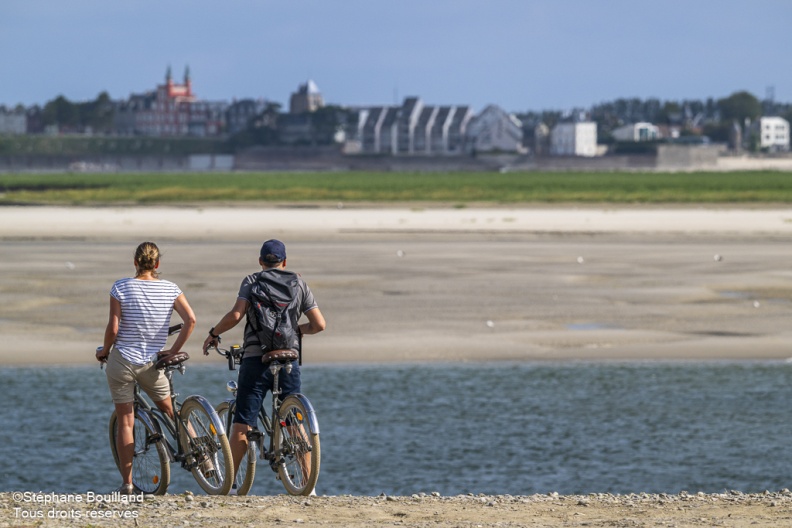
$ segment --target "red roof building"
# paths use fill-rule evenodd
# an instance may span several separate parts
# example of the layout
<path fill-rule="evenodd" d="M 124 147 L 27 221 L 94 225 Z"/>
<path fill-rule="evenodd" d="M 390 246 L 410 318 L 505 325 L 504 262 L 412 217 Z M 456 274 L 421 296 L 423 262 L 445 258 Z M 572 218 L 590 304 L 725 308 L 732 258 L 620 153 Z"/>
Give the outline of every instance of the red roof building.
<path fill-rule="evenodd" d="M 203 137 L 218 136 L 224 132 L 224 114 L 227 103 L 199 101 L 192 90 L 189 66 L 185 70 L 183 84 L 173 82 L 170 66 L 168 67 L 164 84 L 158 85 L 156 90 L 133 96 L 118 109 L 116 122 L 120 133 L 163 137 L 186 136 Z"/>

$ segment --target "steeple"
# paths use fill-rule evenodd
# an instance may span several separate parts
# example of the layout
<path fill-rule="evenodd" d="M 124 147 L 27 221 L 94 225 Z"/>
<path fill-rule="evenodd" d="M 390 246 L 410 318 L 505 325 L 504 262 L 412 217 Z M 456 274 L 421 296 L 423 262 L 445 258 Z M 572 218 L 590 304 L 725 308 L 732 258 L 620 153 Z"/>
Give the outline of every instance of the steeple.
<path fill-rule="evenodd" d="M 185 68 L 184 78 L 184 82 L 186 89 L 186 95 L 188 96 L 192 96 L 190 71 L 189 66 L 188 64 Z"/>
<path fill-rule="evenodd" d="M 166 82 L 167 84 L 171 84 L 172 82 L 172 78 L 171 67 L 169 64 L 166 71 Z"/>

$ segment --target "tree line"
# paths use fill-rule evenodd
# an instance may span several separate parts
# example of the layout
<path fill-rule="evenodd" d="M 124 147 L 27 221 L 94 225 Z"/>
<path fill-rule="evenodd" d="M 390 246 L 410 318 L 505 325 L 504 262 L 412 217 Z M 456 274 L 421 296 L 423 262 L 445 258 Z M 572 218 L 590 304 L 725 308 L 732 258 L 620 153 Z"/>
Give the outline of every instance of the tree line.
<path fill-rule="evenodd" d="M 550 128 L 561 121 L 590 120 L 598 123 L 598 139 L 604 143 L 612 141 L 612 131 L 626 124 L 641 122 L 677 127 L 682 135 L 705 135 L 714 141 L 727 141 L 734 122 L 742 127 L 762 116 L 780 116 L 792 122 L 792 104 L 761 101 L 748 91 L 739 91 L 721 99 L 662 101 L 658 99 L 622 98 L 593 105 L 589 108 L 578 108 L 566 111 L 550 110 L 518 112 L 516 116 L 522 120 L 527 137 L 531 137 L 535 126 L 542 122 Z M 114 134 L 114 121 L 115 105 L 106 92 L 102 92 L 93 101 L 73 102 L 61 95 L 46 103 L 43 107 L 35 106 L 26 109 L 19 104 L 15 110 L 27 112 L 29 133 L 43 132 L 49 126 L 57 125 L 60 132 L 82 133 L 90 129 L 93 133 Z M 282 113 L 280 104 L 271 102 L 266 105 L 264 110 L 250 120 L 246 129 L 227 139 L 237 148 L 252 145 L 282 145 L 281 126 L 289 120 L 289 114 Z M 339 130 L 349 130 L 357 125 L 357 114 L 353 110 L 331 105 L 317 110 L 307 117 L 312 131 L 300 144 L 331 144 Z"/>
<path fill-rule="evenodd" d="M 595 121 L 598 125 L 598 137 L 601 142 L 608 142 L 612 140 L 611 132 L 623 125 L 641 122 L 677 127 L 682 135 L 704 135 L 715 141 L 727 141 L 733 124 L 737 123 L 741 128 L 763 116 L 780 116 L 792 122 L 792 104 L 761 101 L 748 91 L 738 91 L 725 98 L 719 99 L 668 101 L 652 98 L 643 100 L 638 98 L 622 98 L 594 105 L 587 109 L 575 109 L 571 111 L 529 111 L 517 115 L 523 122 L 526 129 L 531 129 L 541 122 L 552 128 L 556 123 L 581 119 Z"/>

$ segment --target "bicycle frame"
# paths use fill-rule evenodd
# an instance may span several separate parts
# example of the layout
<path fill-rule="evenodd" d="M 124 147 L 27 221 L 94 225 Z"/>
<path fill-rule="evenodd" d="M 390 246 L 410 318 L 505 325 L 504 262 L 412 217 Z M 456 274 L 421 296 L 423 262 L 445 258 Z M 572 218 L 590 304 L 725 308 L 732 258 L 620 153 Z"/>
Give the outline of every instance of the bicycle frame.
<path fill-rule="evenodd" d="M 186 427 L 180 415 L 180 408 L 189 401 L 194 401 L 204 408 L 218 433 L 219 434 L 226 434 L 225 427 L 213 407 L 203 396 L 197 395 L 190 396 L 181 403 L 177 401 L 178 394 L 174 392 L 172 377 L 174 370 L 184 371 L 183 365 L 166 368 L 165 374 L 169 382 L 172 406 L 175 420 L 171 419 L 166 413 L 157 407 L 150 405 L 146 399 L 140 394 L 140 389 L 136 384 L 134 405 L 136 410 L 143 421 L 163 439 L 171 463 L 178 461 L 185 470 L 191 470 L 199 463 L 194 460 L 189 464 L 187 460 L 189 453 L 185 452 L 180 440 L 180 429 Z M 164 435 L 161 425 L 164 425 L 171 437 Z M 171 443 L 171 438 L 176 443 L 175 448 Z"/>

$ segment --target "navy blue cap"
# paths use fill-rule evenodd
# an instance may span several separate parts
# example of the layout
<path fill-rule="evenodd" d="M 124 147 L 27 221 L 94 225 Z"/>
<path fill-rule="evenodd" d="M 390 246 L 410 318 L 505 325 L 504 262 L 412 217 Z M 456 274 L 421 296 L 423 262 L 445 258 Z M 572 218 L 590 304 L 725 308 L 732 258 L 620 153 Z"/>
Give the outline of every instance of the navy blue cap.
<path fill-rule="evenodd" d="M 265 242 L 262 246 L 260 253 L 260 257 L 265 261 L 271 263 L 277 263 L 286 259 L 286 252 L 285 245 L 280 241 L 276 239 L 272 239 Z"/>

